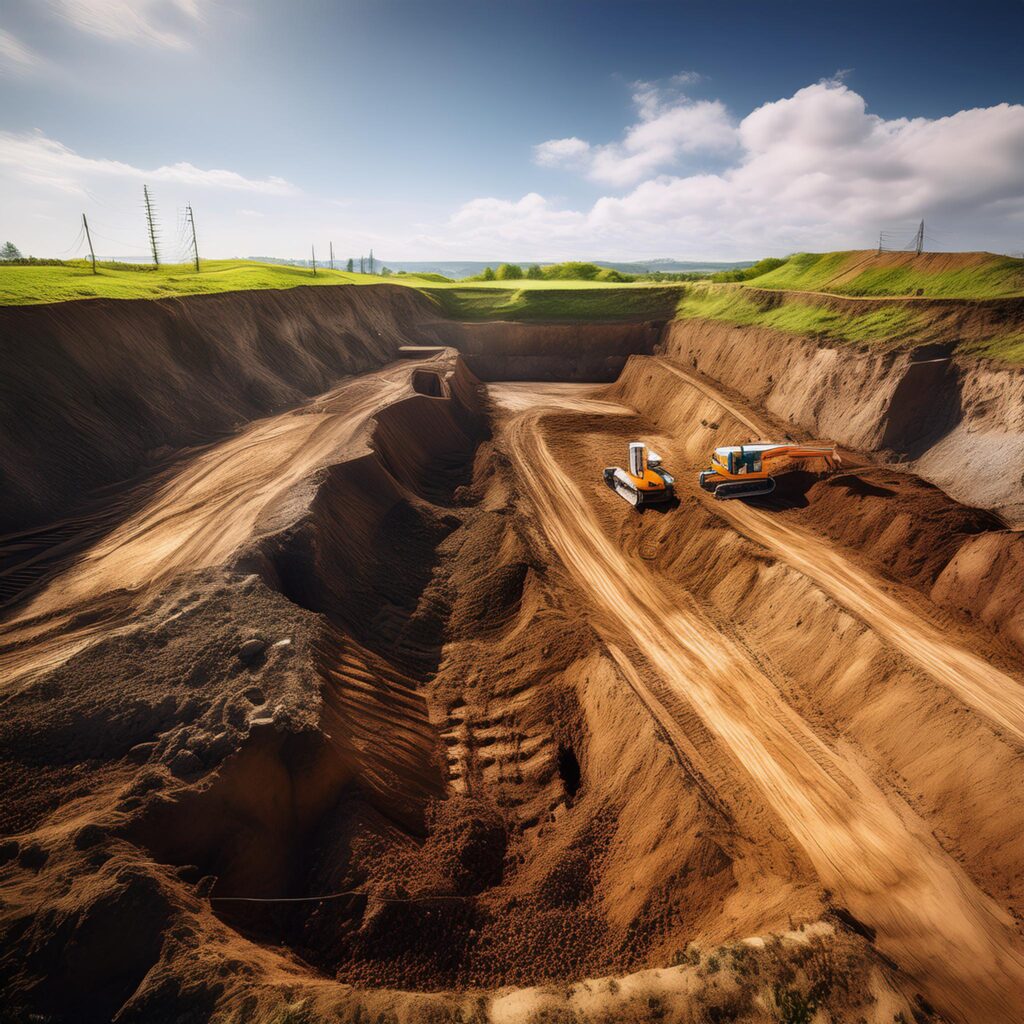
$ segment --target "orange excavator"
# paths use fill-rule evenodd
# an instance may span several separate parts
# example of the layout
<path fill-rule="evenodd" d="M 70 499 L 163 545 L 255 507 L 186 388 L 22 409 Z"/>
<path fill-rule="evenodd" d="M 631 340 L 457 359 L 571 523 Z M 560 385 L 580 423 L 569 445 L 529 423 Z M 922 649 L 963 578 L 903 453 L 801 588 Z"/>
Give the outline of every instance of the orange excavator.
<path fill-rule="evenodd" d="M 756 442 L 716 448 L 712 455 L 710 468 L 699 473 L 699 484 L 703 489 L 711 491 L 716 499 L 745 498 L 769 494 L 776 488 L 775 476 L 794 468 L 794 464 L 822 461 L 829 470 L 842 463 L 834 445 Z"/>
<path fill-rule="evenodd" d="M 604 469 L 603 476 L 605 483 L 625 500 L 635 507 L 667 502 L 672 499 L 675 480 L 662 466 L 660 456 L 646 447 L 641 441 L 629 443 L 628 468 L 610 467 Z"/>

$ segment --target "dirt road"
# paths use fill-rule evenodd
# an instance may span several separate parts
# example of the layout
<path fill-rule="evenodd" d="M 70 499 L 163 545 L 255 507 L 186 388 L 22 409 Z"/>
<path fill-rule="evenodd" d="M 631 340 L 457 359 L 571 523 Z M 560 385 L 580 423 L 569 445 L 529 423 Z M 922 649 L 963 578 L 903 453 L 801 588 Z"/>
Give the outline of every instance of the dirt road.
<path fill-rule="evenodd" d="M 657 691 L 667 692 L 696 712 L 734 766 L 752 782 L 812 864 L 820 880 L 860 920 L 877 930 L 877 945 L 911 974 L 931 1002 L 958 1020 L 1024 1020 L 1019 997 L 1024 987 L 1024 945 L 1010 915 L 987 896 L 942 848 L 925 822 L 888 789 L 883 789 L 844 746 L 816 733 L 742 647 L 720 630 L 684 588 L 658 572 L 657 563 L 626 555 L 603 527 L 593 503 L 553 455 L 547 439 L 551 412 L 563 419 L 567 408 L 585 415 L 635 415 L 633 410 L 558 391 L 547 397 L 542 386 L 535 388 L 532 408 L 521 387 L 494 386 L 492 396 L 514 415 L 502 435 L 553 550 L 594 607 L 593 625 L 610 647 L 639 652 L 656 677 L 638 673 L 631 683 L 646 690 L 645 702 L 671 735 L 677 729 Z M 821 543 L 771 520 L 771 514 L 734 502 L 726 513 L 739 529 L 755 537 L 877 630 L 880 636 L 1015 736 L 1024 722 L 1019 684 L 937 634 L 935 628 L 887 595 L 879 584 Z M 745 413 L 720 399 L 736 415 Z"/>
<path fill-rule="evenodd" d="M 744 535 L 769 548 L 775 555 L 805 575 L 851 613 L 861 619 L 901 653 L 1015 739 L 1024 743 L 1024 686 L 966 648 L 946 640 L 937 624 L 928 621 L 891 593 L 877 579 L 816 536 L 789 527 L 769 511 L 738 501 L 716 502 L 711 496 L 695 492 Z M 666 360 L 658 359 L 658 363 L 678 377 L 683 383 L 706 394 L 758 436 L 770 436 L 772 428 L 763 418 L 721 395 L 701 379 Z"/>

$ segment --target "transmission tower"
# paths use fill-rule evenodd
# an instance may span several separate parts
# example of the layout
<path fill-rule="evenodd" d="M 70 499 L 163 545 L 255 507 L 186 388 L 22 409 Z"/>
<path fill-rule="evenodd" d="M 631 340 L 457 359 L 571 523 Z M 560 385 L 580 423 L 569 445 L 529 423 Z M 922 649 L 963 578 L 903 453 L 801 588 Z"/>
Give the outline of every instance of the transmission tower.
<path fill-rule="evenodd" d="M 312 276 L 316 277 L 316 265 L 315 250 L 315 246 L 311 246 L 312 262 Z"/>
<path fill-rule="evenodd" d="M 333 242 L 329 242 L 329 258 L 330 268 L 332 271 L 335 269 L 333 247 Z"/>
<path fill-rule="evenodd" d="M 915 237 L 915 243 L 914 241 L 916 255 L 920 255 L 923 250 L 924 241 L 925 223 L 923 219 L 922 219 Z"/>
<path fill-rule="evenodd" d="M 194 218 L 192 207 L 188 203 L 187 210 L 192 236 L 192 246 L 194 257 L 196 274 L 200 272 L 200 266 Z"/>
<path fill-rule="evenodd" d="M 88 224 L 85 213 L 83 213 L 82 220 L 86 238 L 89 247 L 92 266 L 92 273 L 97 275 L 96 260 Z"/>
<path fill-rule="evenodd" d="M 372 248 L 371 247 L 369 257 L 369 272 L 371 275 L 374 274 L 374 268 L 375 262 Z"/>
<path fill-rule="evenodd" d="M 160 260 L 157 239 L 157 228 L 155 224 L 151 198 L 148 190 L 148 186 L 144 184 L 144 199 L 151 250 L 154 264 L 158 267 L 160 266 Z"/>

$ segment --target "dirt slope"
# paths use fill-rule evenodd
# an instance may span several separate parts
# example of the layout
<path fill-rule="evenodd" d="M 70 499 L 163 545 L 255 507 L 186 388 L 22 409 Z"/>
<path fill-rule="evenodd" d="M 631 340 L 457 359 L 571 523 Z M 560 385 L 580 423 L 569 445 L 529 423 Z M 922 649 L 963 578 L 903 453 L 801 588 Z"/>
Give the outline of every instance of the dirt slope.
<path fill-rule="evenodd" d="M 876 930 L 881 947 L 917 976 L 933 1001 L 967 1020 L 980 1004 L 993 1019 L 1019 1019 L 1023 963 L 1020 937 L 1003 910 L 976 887 L 931 836 L 929 826 L 865 775 L 857 758 L 832 745 L 797 718 L 752 650 L 741 647 L 657 571 L 660 563 L 673 560 L 671 532 L 655 530 L 648 548 L 660 552 L 654 562 L 631 562 L 597 518 L 579 514 L 591 504 L 565 474 L 551 471 L 565 460 L 545 447 L 545 435 L 559 436 L 563 451 L 579 452 L 595 431 L 622 434 L 604 421 L 607 414 L 582 421 L 576 430 L 559 401 L 548 416 L 525 416 L 515 423 L 512 442 L 554 547 L 596 603 L 598 630 L 626 637 L 647 671 L 638 674 L 637 683 L 651 687 L 650 668 L 656 673 L 656 696 L 662 689 L 690 705 L 755 783 L 813 862 L 819 879 Z M 723 511 L 742 531 L 858 617 L 869 610 L 867 625 L 887 643 L 919 663 L 929 675 L 994 723 L 998 735 L 1009 729 L 1020 746 L 1020 680 L 999 675 L 970 651 L 936 635 L 899 605 L 878 600 L 877 585 L 806 535 L 773 522 L 773 515 L 732 502 Z M 685 438 L 670 435 L 651 439 L 660 451 L 677 451 Z M 856 686 L 856 667 L 847 667 L 843 685 Z M 989 785 L 998 785 L 1000 762 L 991 763 Z M 1010 864 L 1011 878 L 1019 878 L 1020 862 Z M 728 578 L 720 565 L 718 586 Z M 831 553 L 823 568 L 817 558 Z M 722 404 L 716 403 L 722 430 Z"/>
<path fill-rule="evenodd" d="M 266 346 L 282 382 L 297 351 L 312 346 L 326 373 L 335 345 L 373 367 L 173 460 L 138 481 L 108 488 L 81 514 L 7 538 L 2 550 L 13 597 L 0 620 L 0 990 L 10 1016 L 48 1021 L 322 1020 L 527 1022 L 550 1021 L 1024 1022 L 1024 857 L 1019 840 L 1024 757 L 1020 535 L 995 514 L 962 504 L 886 458 L 926 459 L 960 429 L 978 453 L 1015 430 L 1015 398 L 1000 391 L 1008 378 L 944 358 L 848 353 L 809 341 L 782 349 L 767 337 L 671 327 L 652 356 L 653 330 L 452 328 L 409 307 L 319 311 L 316 316 L 368 317 L 354 349 L 304 325 L 293 347 Z M 768 435 L 845 432 L 844 468 L 824 478 L 797 471 L 766 501 L 718 503 L 695 485 L 712 446 Z M 239 403 L 246 389 L 162 359 L 146 420 L 171 429 Z M 637 515 L 601 483 L 600 467 L 623 462 L 625 441 L 639 435 L 657 447 L 679 479 L 677 506 Z M 613 383 L 481 383 L 452 349 L 387 362 L 391 345 L 452 334 L 480 372 L 616 377 Z M 112 419 L 81 440 L 118 451 L 127 417 L 79 392 L 77 410 L 106 408 Z M 196 374 L 195 406 L 172 410 L 166 386 Z M 225 360 L 245 360 L 244 330 L 226 340 Z M 271 316 L 275 338 L 288 336 L 284 307 Z M 1021 498 L 1007 485 L 1000 509 Z"/>
<path fill-rule="evenodd" d="M 790 335 L 763 328 L 746 328 L 710 321 L 685 320 L 668 324 L 658 351 L 726 386 L 784 423 L 858 449 L 881 454 L 887 460 L 907 466 L 964 503 L 995 509 L 1013 525 L 1024 520 L 1024 509 L 1020 475 L 1013 467 L 1024 458 L 1024 370 L 950 354 L 951 345 L 923 344 L 908 351 L 882 351 Z"/>

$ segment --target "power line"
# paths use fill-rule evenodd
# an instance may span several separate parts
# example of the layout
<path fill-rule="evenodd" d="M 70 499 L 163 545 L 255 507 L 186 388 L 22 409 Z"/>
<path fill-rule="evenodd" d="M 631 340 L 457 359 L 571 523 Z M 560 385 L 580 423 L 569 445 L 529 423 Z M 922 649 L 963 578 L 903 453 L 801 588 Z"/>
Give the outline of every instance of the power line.
<path fill-rule="evenodd" d="M 76 256 L 84 237 L 83 229 L 80 224 L 74 242 L 64 250 L 60 251 L 59 256 L 64 257 L 74 253 Z"/>
<path fill-rule="evenodd" d="M 912 251 L 917 255 L 924 253 L 926 240 L 936 241 L 931 234 L 925 230 L 925 223 L 922 218 L 913 234 L 910 238 L 898 231 L 880 230 L 877 251 L 880 255 L 884 251 Z"/>

